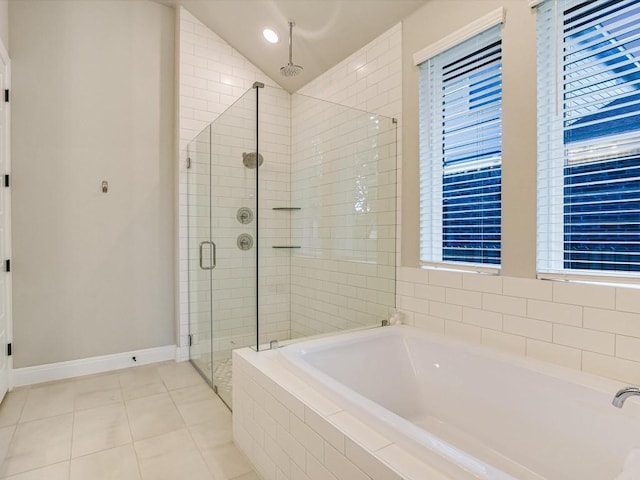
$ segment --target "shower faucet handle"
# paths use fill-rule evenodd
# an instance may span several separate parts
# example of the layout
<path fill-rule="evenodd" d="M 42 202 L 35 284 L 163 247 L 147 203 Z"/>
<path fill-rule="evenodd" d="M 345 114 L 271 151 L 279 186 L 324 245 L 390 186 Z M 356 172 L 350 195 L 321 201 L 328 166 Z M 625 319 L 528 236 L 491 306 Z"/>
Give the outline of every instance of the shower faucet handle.
<path fill-rule="evenodd" d="M 247 207 L 240 207 L 237 212 L 236 217 L 239 223 L 244 224 L 248 224 L 252 222 L 253 218 L 253 213 L 251 209 Z"/>

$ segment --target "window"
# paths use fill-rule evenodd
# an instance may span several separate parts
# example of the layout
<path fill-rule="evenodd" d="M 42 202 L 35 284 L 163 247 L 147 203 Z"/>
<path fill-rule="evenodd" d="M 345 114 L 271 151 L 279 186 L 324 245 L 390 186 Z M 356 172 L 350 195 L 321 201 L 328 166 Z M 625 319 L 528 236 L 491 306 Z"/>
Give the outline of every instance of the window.
<path fill-rule="evenodd" d="M 568 0 L 548 1 L 538 6 L 538 269 L 542 272 L 623 275 L 640 271 L 640 4 L 635 0 L 582 1 Z"/>
<path fill-rule="evenodd" d="M 493 265 L 500 265 L 501 230 L 502 99 L 501 25 L 497 25 L 420 63 L 420 193 L 421 197 L 420 256 L 422 262 L 450 262 Z"/>

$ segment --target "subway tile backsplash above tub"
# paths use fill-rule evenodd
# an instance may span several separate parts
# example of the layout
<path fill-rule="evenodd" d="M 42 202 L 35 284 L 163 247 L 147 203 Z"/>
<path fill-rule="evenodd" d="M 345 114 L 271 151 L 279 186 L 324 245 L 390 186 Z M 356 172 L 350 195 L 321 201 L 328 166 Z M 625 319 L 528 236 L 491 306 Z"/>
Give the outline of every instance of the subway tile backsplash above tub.
<path fill-rule="evenodd" d="M 400 267 L 398 271 L 397 306 L 404 315 L 405 323 L 466 341 L 483 344 L 489 347 L 558 364 L 630 383 L 640 384 L 640 289 L 544 280 L 526 279 L 469 273 Z"/>

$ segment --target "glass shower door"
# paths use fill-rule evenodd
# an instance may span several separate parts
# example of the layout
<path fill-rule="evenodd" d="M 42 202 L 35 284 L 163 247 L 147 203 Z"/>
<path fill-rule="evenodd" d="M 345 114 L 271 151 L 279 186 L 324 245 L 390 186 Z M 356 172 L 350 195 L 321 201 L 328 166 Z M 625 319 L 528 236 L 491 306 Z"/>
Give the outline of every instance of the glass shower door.
<path fill-rule="evenodd" d="M 211 304 L 212 271 L 210 267 L 212 262 L 210 242 L 211 238 L 211 208 L 210 204 L 211 190 L 211 157 L 210 126 L 208 126 L 188 145 L 189 165 L 187 172 L 188 242 L 189 308 L 190 359 L 198 371 L 211 383 L 212 328 L 211 315 L 212 311 Z"/>
<path fill-rule="evenodd" d="M 193 363 L 227 405 L 231 407 L 231 353 L 233 349 L 256 344 L 257 314 L 257 165 L 262 158 L 257 151 L 257 126 L 256 89 L 250 89 L 224 112 L 192 142 L 196 160 L 192 159 L 189 187 L 193 187 L 195 195 L 189 195 L 189 202 L 195 202 L 188 218 L 195 223 L 190 227 L 190 273 L 194 270 L 193 281 L 190 275 L 190 325 L 192 340 L 190 357 Z"/>

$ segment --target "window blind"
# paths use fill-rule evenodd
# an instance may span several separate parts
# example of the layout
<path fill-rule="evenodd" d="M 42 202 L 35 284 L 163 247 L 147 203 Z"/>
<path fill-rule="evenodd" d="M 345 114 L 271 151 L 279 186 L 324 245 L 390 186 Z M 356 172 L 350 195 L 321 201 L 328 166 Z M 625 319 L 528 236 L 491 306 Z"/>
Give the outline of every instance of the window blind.
<path fill-rule="evenodd" d="M 538 268 L 540 272 L 560 273 L 573 272 L 613 274 L 640 272 L 640 4 L 635 0 L 579 1 L 573 0 L 547 0 L 538 7 Z"/>
<path fill-rule="evenodd" d="M 421 64 L 420 125 L 421 259 L 425 262 L 452 262 L 500 265 L 501 226 L 502 95 L 501 25 L 497 25 L 435 56 Z"/>

